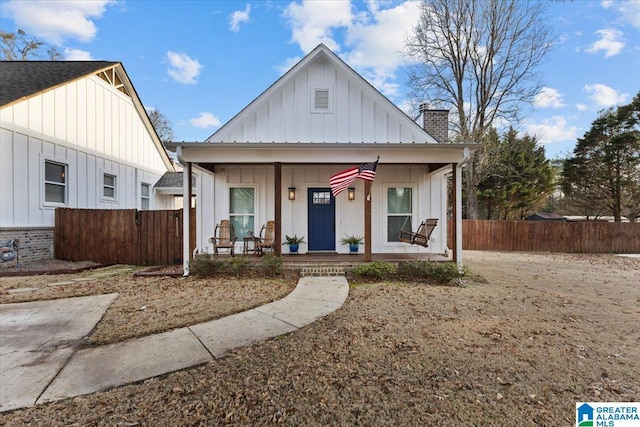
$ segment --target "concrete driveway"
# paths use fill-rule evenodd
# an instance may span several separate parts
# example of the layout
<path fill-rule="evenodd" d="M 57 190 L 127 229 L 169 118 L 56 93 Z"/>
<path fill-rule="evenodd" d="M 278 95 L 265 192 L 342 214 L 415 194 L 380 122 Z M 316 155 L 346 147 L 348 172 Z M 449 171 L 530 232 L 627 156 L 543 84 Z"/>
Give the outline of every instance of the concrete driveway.
<path fill-rule="evenodd" d="M 93 329 L 117 295 L 113 294 L 0 305 L 0 412 L 33 405 L 82 343 L 82 339 Z"/>

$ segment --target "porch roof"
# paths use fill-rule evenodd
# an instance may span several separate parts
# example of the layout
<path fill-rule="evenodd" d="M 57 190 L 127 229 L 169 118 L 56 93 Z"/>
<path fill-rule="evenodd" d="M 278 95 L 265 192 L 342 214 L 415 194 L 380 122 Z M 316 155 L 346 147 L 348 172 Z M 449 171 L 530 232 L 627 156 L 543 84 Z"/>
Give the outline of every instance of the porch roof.
<path fill-rule="evenodd" d="M 166 144 L 168 149 L 177 153 L 178 158 L 181 162 L 198 163 L 235 163 L 270 164 L 278 162 L 284 164 L 339 164 L 360 163 L 375 155 L 380 157 L 379 164 L 415 164 L 446 163 L 465 164 L 471 153 L 482 148 L 478 143 L 318 143 L 264 142 L 233 142 L 221 143 L 199 142 L 171 142 Z"/>

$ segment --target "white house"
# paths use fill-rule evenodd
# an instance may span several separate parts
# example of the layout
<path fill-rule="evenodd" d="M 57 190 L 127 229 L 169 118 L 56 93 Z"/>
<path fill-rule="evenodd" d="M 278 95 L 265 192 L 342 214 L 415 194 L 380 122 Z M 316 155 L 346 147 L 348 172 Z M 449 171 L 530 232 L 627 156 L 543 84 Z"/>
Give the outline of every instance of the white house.
<path fill-rule="evenodd" d="M 346 253 L 349 249 L 340 242 L 345 235 L 360 235 L 366 238 L 361 251 L 369 261 L 372 254 L 406 253 L 424 257 L 434 254 L 449 256 L 454 261 L 461 262 L 461 168 L 479 144 L 455 144 L 446 142 L 448 112 L 423 109 L 422 127 L 409 117 L 322 43 L 204 142 L 177 142 L 167 144 L 184 166 L 184 196 L 189 200 L 192 190 L 188 176 L 197 169 L 197 248 L 211 252 L 210 239 L 219 220 L 230 219 L 235 225 L 239 249 L 244 235 L 251 232 L 257 235 L 262 225 L 273 219 L 276 224 L 276 252 L 288 252 L 279 243 L 288 235 L 306 236 L 300 252 Z M 329 177 L 351 167 L 375 161 L 380 157 L 374 182 L 357 179 L 353 184 L 354 200 L 349 200 L 347 190 L 334 198 L 330 190 Z M 400 242 L 398 237 L 400 229 L 415 230 L 427 217 L 439 220 L 427 247 Z M 452 216 L 455 220 L 455 238 L 452 247 L 447 246 L 447 182 L 451 175 L 453 184 Z M 189 260 L 188 246 L 185 241 L 184 259 Z M 188 223 L 188 211 L 185 209 L 185 229 Z"/>
<path fill-rule="evenodd" d="M 0 241 L 20 238 L 20 258 L 26 260 L 52 257 L 54 216 L 56 207 L 116 209 L 164 209 L 173 207 L 173 195 L 155 196 L 153 186 L 165 172 L 173 172 L 174 168 L 122 64 L 118 62 L 94 61 L 0 61 Z"/>

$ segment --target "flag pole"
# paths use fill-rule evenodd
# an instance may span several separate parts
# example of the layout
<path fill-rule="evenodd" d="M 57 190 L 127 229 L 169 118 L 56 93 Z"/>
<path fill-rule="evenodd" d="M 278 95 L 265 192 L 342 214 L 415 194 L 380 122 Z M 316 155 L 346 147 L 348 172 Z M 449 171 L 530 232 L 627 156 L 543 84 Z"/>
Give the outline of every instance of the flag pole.
<path fill-rule="evenodd" d="M 366 200 L 366 201 L 370 202 L 371 198 L 371 186 L 369 186 L 369 189 L 367 193 Z M 376 164 L 376 168 L 379 161 L 379 154 L 377 157 Z"/>

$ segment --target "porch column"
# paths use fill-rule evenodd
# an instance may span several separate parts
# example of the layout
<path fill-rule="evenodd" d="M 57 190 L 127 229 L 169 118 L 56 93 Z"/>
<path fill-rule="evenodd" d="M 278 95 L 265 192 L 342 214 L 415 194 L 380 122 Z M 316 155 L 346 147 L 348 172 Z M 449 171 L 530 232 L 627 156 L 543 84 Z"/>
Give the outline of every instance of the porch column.
<path fill-rule="evenodd" d="M 453 164 L 453 187 L 452 191 L 454 200 L 453 199 L 454 233 L 454 237 L 453 260 L 457 265 L 461 272 L 463 263 L 462 258 L 462 180 L 462 167 L 458 167 L 458 164 Z"/>
<path fill-rule="evenodd" d="M 274 164 L 274 216 L 275 223 L 274 256 L 281 256 L 281 240 L 282 218 L 282 164 L 278 162 Z"/>
<path fill-rule="evenodd" d="M 372 261 L 372 253 L 371 249 L 372 247 L 371 238 L 372 234 L 371 229 L 371 192 L 372 182 L 368 180 L 365 180 L 364 191 L 364 226 L 365 230 L 364 235 L 364 241 L 365 253 L 364 259 L 367 263 Z"/>
<path fill-rule="evenodd" d="M 184 164 L 183 173 L 183 276 L 188 276 L 190 271 L 189 268 L 189 264 L 191 256 L 190 245 L 190 237 L 191 233 L 190 226 L 190 208 L 192 196 L 192 180 L 191 176 L 192 172 L 192 162 L 188 162 Z"/>

